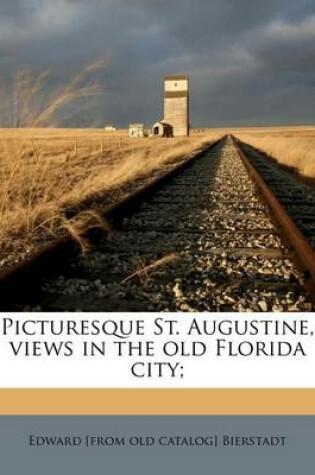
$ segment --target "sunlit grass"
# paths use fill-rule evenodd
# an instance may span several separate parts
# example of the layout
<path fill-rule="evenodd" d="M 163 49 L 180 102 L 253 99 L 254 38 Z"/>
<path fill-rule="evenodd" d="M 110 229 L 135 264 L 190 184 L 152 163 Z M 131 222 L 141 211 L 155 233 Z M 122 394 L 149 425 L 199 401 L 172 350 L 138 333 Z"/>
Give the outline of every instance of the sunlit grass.
<path fill-rule="evenodd" d="M 288 166 L 297 171 L 302 177 L 315 179 L 315 127 L 291 127 L 289 128 L 279 128 L 243 130 L 234 131 L 234 134 L 240 139 L 262 150 L 277 160 L 281 164 Z"/>
<path fill-rule="evenodd" d="M 205 143 L 217 138 L 216 134 L 205 137 L 178 139 L 129 139 L 126 132 L 118 132 L 114 134 L 107 134 L 101 130 L 15 129 L 6 129 L 0 144 L 0 175 L 1 179 L 0 198 L 0 245 L 6 247 L 9 239 L 13 239 L 21 247 L 37 246 L 36 241 L 41 236 L 55 236 L 63 229 L 71 229 L 71 223 L 66 224 L 64 210 L 70 206 L 75 206 L 91 197 L 110 192 L 143 175 L 147 175 L 166 164 L 188 156 L 193 152 L 203 147 Z"/>

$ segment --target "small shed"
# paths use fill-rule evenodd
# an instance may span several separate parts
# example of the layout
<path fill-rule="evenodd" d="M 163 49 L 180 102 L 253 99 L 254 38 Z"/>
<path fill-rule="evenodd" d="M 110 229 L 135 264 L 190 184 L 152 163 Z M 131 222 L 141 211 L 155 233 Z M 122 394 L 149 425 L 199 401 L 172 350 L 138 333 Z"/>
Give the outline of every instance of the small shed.
<path fill-rule="evenodd" d="M 172 126 L 163 120 L 155 123 L 152 128 L 152 136 L 155 137 L 172 137 L 173 135 L 173 130 Z"/>
<path fill-rule="evenodd" d="M 144 137 L 145 135 L 145 125 L 143 124 L 130 124 L 128 133 L 129 137 L 137 138 L 140 137 Z"/>
<path fill-rule="evenodd" d="M 116 127 L 112 125 L 107 125 L 109 126 L 105 126 L 104 130 L 106 131 L 104 132 L 114 132 L 116 131 Z"/>

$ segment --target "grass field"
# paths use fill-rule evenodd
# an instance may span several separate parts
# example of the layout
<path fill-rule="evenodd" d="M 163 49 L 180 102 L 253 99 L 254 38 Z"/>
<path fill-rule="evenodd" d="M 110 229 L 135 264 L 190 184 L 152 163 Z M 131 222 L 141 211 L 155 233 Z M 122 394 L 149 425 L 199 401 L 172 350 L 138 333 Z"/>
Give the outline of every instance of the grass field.
<path fill-rule="evenodd" d="M 290 167 L 300 174 L 302 177 L 315 179 L 315 127 L 289 127 L 267 128 L 239 129 L 229 131 L 242 140 L 262 150 L 276 159 L 279 163 Z"/>
<path fill-rule="evenodd" d="M 148 174 L 164 165 L 178 160 L 201 148 L 205 142 L 218 138 L 216 133 L 207 133 L 207 138 L 200 136 L 189 139 L 130 139 L 125 130 L 114 133 L 106 133 L 99 129 L 0 129 L 0 175 L 1 179 L 0 198 L 0 247 L 3 253 L 12 254 L 12 249 L 21 249 L 28 252 L 49 236 L 55 236 L 65 229 L 70 229 L 75 233 L 74 224 L 64 218 L 64 208 L 70 205 L 76 205 L 94 195 L 109 192 L 140 176 Z"/>

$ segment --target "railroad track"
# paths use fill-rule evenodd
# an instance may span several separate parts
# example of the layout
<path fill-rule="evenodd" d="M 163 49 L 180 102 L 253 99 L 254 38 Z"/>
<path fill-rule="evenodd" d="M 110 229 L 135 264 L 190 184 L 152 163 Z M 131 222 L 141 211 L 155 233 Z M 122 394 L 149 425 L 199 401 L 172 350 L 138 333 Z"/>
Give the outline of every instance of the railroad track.
<path fill-rule="evenodd" d="M 313 274 L 314 244 L 313 224 L 308 226 L 315 200 L 315 193 L 308 187 L 302 192 L 296 183 L 292 189 L 291 177 L 272 170 L 271 164 L 255 150 L 237 142 L 231 137 L 225 137 L 199 157 L 181 166 L 140 193 L 107 211 L 106 218 L 113 226 L 112 231 L 99 237 L 97 244 L 90 252 L 76 256 L 65 262 L 65 256 L 73 251 L 74 245 L 67 240 L 33 265 L 0 281 L 1 295 L 9 295 L 10 287 L 18 289 L 15 299 L 5 298 L 2 302 L 2 310 L 81 311 L 312 311 Z M 291 196 L 291 217 L 296 193 L 304 200 L 306 220 L 296 243 L 290 234 L 295 227 L 286 213 L 284 220 L 290 222 L 289 231 L 279 217 L 276 209 L 272 211 L 261 195 L 264 191 L 251 178 L 255 173 L 250 164 L 259 164 L 261 172 L 281 198 Z M 54 262 L 53 276 L 42 280 L 44 274 Z M 34 285 L 27 276 L 33 269 Z M 65 264 L 63 271 L 57 269 L 61 263 Z M 303 214 L 297 213 L 297 225 Z M 302 236 L 303 232 L 308 235 L 309 242 Z M 279 184 L 282 179 L 282 192 Z"/>

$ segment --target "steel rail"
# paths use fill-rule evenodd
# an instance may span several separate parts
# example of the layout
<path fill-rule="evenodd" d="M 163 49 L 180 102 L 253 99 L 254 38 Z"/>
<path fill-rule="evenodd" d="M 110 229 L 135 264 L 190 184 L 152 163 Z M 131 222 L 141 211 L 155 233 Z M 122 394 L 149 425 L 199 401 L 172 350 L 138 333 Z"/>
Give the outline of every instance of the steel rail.
<path fill-rule="evenodd" d="M 302 233 L 292 219 L 287 213 L 284 207 L 270 189 L 265 181 L 249 160 L 241 149 L 239 143 L 241 143 L 236 137 L 231 136 L 234 144 L 251 178 L 259 189 L 262 196 L 271 210 L 278 227 L 281 234 L 291 247 L 291 251 L 302 276 L 302 282 L 314 301 L 315 301 L 315 252 L 308 240 Z"/>

